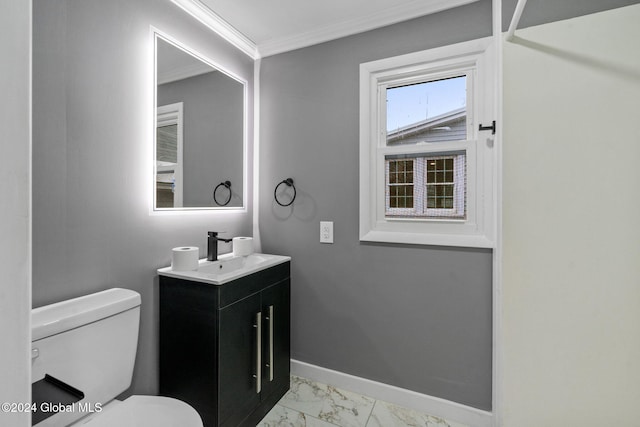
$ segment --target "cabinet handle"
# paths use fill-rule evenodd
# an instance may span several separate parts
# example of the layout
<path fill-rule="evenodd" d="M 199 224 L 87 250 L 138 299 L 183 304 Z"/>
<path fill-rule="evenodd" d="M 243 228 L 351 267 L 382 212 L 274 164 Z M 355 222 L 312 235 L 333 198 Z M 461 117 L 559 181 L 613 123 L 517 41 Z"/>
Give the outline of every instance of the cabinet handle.
<path fill-rule="evenodd" d="M 269 369 L 269 381 L 273 381 L 274 377 L 274 347 L 273 349 L 274 335 L 273 327 L 274 325 L 274 306 L 270 304 L 268 313 L 269 313 L 268 321 L 269 319 L 269 361 L 268 365 Z"/>
<path fill-rule="evenodd" d="M 256 379 L 256 392 L 258 395 L 261 391 L 262 363 L 262 313 L 257 311 L 256 316 L 256 324 L 253 326 L 256 330 L 256 375 L 254 376 Z"/>

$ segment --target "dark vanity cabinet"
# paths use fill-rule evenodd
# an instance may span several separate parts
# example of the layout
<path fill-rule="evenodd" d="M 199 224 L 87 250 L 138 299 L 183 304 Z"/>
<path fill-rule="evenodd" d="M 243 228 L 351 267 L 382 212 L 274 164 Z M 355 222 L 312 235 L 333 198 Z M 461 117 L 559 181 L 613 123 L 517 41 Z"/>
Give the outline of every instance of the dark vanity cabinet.
<path fill-rule="evenodd" d="M 224 284 L 216 285 L 160 275 L 160 394 L 183 400 L 195 408 L 201 416 L 205 427 L 255 426 L 289 389 L 290 359 L 290 262 L 288 261 Z"/>

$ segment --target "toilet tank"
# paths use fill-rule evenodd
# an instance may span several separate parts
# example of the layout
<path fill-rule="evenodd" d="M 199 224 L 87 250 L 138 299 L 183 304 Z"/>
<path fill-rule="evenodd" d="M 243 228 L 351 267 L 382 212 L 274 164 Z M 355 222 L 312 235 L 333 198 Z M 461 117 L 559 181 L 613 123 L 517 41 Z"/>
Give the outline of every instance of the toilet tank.
<path fill-rule="evenodd" d="M 42 416 L 59 411 L 34 425 L 41 427 L 50 426 L 65 426 L 76 420 L 100 410 L 102 406 L 130 387 L 137 348 L 141 296 L 136 292 L 126 289 L 114 288 L 108 290 L 37 308 L 32 310 L 32 385 L 48 375 L 80 391 L 85 397 L 72 405 L 61 407 L 46 404 L 32 408 Z"/>

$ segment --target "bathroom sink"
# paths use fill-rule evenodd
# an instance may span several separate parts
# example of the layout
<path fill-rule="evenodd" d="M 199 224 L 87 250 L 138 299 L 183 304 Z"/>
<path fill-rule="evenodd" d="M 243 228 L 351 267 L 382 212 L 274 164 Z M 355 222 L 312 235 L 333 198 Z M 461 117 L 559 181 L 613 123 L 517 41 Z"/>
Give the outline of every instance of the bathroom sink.
<path fill-rule="evenodd" d="M 268 254 L 254 253 L 247 256 L 234 256 L 230 254 L 221 255 L 217 261 L 209 261 L 205 259 L 199 260 L 198 270 L 190 271 L 175 271 L 170 267 L 162 268 L 157 270 L 160 275 L 218 285 L 223 284 L 258 271 L 289 261 L 291 258 L 287 256 L 274 255 Z"/>

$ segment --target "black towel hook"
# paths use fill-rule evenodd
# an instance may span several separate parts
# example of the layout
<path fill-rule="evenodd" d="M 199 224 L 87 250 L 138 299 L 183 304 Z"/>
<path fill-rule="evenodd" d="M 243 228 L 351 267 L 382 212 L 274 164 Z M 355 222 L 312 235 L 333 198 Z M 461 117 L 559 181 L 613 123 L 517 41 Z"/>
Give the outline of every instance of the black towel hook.
<path fill-rule="evenodd" d="M 278 183 L 274 190 L 274 195 L 275 201 L 281 206 L 285 206 L 283 207 L 289 206 L 293 203 L 296 197 L 297 192 L 292 178 L 288 178 Z M 293 197 L 292 197 L 290 202 L 285 204 L 281 203 L 278 199 L 277 195 L 277 191 L 280 186 L 280 185 L 285 184 L 289 187 L 292 187 L 293 191 Z"/>
<path fill-rule="evenodd" d="M 232 183 L 228 180 L 223 182 L 222 182 L 216 186 L 213 192 L 213 198 L 216 204 L 220 205 L 221 206 L 226 206 L 230 202 L 232 195 L 231 188 L 230 190 L 231 184 Z M 221 203 L 217 200 L 216 195 L 216 191 L 222 186 L 224 186 L 229 192 L 229 193 L 227 200 L 223 203 Z"/>

